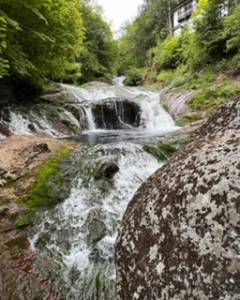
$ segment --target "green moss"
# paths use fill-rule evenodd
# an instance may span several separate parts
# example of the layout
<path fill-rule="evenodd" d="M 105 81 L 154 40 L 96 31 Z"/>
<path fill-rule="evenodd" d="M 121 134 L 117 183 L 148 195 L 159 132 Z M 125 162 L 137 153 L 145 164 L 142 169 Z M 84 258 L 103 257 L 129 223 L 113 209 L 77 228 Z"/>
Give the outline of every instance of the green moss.
<path fill-rule="evenodd" d="M 32 212 L 28 213 L 27 213 L 23 215 L 16 219 L 18 220 L 15 221 L 14 228 L 17 229 L 21 229 L 26 227 L 32 224 L 33 219 L 34 215 L 34 213 Z"/>
<path fill-rule="evenodd" d="M 189 124 L 191 124 L 198 121 L 202 119 L 202 115 L 198 113 L 192 113 L 194 114 L 184 116 L 179 118 L 176 123 L 177 125 L 178 126 L 183 127 Z"/>
<path fill-rule="evenodd" d="M 50 159 L 44 164 L 41 166 L 36 176 L 35 182 L 33 184 L 27 196 L 23 197 L 19 199 L 18 203 L 32 209 L 37 209 L 47 207 L 58 203 L 61 199 L 61 195 L 59 195 L 59 190 L 63 183 L 63 177 L 61 173 L 61 163 L 70 156 L 72 151 L 68 147 L 63 147 L 55 156 Z"/>
<path fill-rule="evenodd" d="M 164 160 L 162 161 L 168 160 L 174 155 L 178 148 L 176 145 L 173 145 L 165 143 L 155 145 L 153 144 L 144 145 L 144 151 L 145 151 L 151 154 L 156 157 L 160 160 Z"/>

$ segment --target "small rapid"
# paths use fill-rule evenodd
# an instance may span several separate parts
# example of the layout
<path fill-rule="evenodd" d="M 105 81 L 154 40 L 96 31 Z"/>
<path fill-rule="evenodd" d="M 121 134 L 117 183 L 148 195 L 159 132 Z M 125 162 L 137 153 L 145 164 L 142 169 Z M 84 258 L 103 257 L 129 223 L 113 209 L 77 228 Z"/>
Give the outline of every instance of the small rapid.
<path fill-rule="evenodd" d="M 129 133 L 131 128 L 133 137 L 139 131 L 147 136 L 155 131 L 156 135 L 176 130 L 175 124 L 171 116 L 163 108 L 160 102 L 160 93 L 147 90 L 143 88 L 123 87 L 124 76 L 114 80 L 116 85 L 112 85 L 96 82 L 89 83 L 80 87 L 69 85 L 61 85 L 62 91 L 55 95 L 53 101 L 51 95 L 46 96 L 37 100 L 33 106 L 27 103 L 13 103 L 1 110 L 0 117 L 0 125 L 8 127 L 11 133 L 17 135 L 23 135 L 44 134 L 56 137 L 65 137 L 71 135 L 77 135 L 85 133 L 102 132 L 112 130 L 122 130 L 122 133 Z"/>
<path fill-rule="evenodd" d="M 171 115 L 165 111 L 160 102 L 160 94 L 140 88 L 123 87 L 123 78 L 116 80 L 116 84 L 112 86 L 100 83 L 93 83 L 80 87 L 66 85 L 62 86 L 72 97 L 74 103 L 75 113 L 69 113 L 65 110 L 60 114 L 82 130 L 75 139 L 80 142 L 74 154 L 64 166 L 69 173 L 70 195 L 63 203 L 38 214 L 36 223 L 32 229 L 30 242 L 36 258 L 35 262 L 36 268 L 53 281 L 53 290 L 59 299 L 74 300 L 115 300 L 115 292 L 114 245 L 121 220 L 129 202 L 142 183 L 164 164 L 151 155 L 145 152 L 142 141 L 147 138 L 155 138 L 177 129 Z M 29 128 L 28 122 L 15 115 L 11 124 L 12 128 L 17 128 L 18 123 L 22 133 L 26 133 Z M 50 127 L 46 125 L 45 130 L 50 130 L 52 134 L 57 135 Z"/>
<path fill-rule="evenodd" d="M 114 117 L 119 119 L 119 128 L 113 128 L 116 129 L 135 128 L 147 131 L 154 131 L 163 130 L 166 132 L 176 130 L 175 122 L 169 114 L 169 113 L 164 110 L 160 102 L 160 93 L 146 90 L 142 88 L 125 87 L 123 84 L 124 77 L 115 79 L 115 85 L 112 86 L 99 83 L 92 84 L 81 87 L 77 87 L 69 85 L 62 85 L 70 93 L 74 95 L 79 102 L 81 107 L 85 108 L 85 114 L 87 118 L 87 122 L 89 125 L 87 129 L 89 131 L 100 129 L 113 129 L 106 125 L 106 117 L 104 113 L 107 107 L 110 108 L 110 103 L 112 104 L 112 112 L 109 108 L 107 112 L 114 115 Z M 138 122 L 128 122 L 126 119 L 126 115 L 128 111 L 126 107 L 126 103 L 139 108 L 138 114 Z M 97 105 L 101 105 L 102 122 L 99 127 L 95 120 L 99 117 L 95 109 Z M 122 128 L 121 125 L 126 124 Z"/>
<path fill-rule="evenodd" d="M 61 294 L 66 299 L 86 300 L 91 299 L 114 299 L 114 284 L 115 280 L 114 257 L 114 244 L 116 237 L 117 229 L 127 205 L 142 182 L 162 165 L 155 158 L 145 152 L 140 145 L 124 142 L 112 144 L 98 145 L 82 148 L 75 157 L 77 165 L 80 160 L 78 176 L 73 179 L 70 197 L 63 203 L 39 216 L 40 223 L 35 227 L 31 242 L 33 247 L 38 254 L 38 266 L 50 266 L 50 273 L 55 279 L 55 292 Z M 119 170 L 112 180 L 96 175 L 100 167 L 107 163 L 116 164 Z"/>

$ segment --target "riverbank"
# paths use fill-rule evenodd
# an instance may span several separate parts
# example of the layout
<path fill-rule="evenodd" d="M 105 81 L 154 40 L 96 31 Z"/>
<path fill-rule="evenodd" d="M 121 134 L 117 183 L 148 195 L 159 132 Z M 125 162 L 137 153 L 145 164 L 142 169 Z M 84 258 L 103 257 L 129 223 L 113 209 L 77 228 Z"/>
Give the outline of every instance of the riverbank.
<path fill-rule="evenodd" d="M 221 62 L 214 66 L 210 65 L 198 72 L 196 71 L 189 71 L 183 65 L 176 69 L 162 71 L 157 74 L 148 74 L 144 82 L 144 86 L 163 91 L 162 99 L 162 103 L 167 110 L 173 115 L 178 125 L 182 126 L 202 120 L 205 120 L 213 115 L 216 110 L 222 105 L 228 102 L 235 97 L 239 96 L 240 92 L 240 71 L 236 68 L 227 66 L 227 62 Z"/>
<path fill-rule="evenodd" d="M 0 142 L 0 155 L 1 159 L 0 164 L 0 252 L 1 259 L 0 268 L 0 281 L 1 299 L 15 299 L 21 297 L 25 299 L 32 299 L 38 295 L 44 295 L 48 299 L 55 299 L 51 294 L 51 285 L 48 279 L 39 274 L 34 268 L 33 264 L 34 256 L 28 238 L 28 227 L 32 225 L 32 219 L 33 215 L 37 210 L 30 207 L 18 201 L 23 197 L 28 195 L 37 179 L 39 171 L 45 164 L 56 157 L 62 148 L 71 150 L 75 147 L 74 143 L 63 140 L 59 140 L 44 136 L 34 136 L 11 136 Z M 45 173 L 45 182 L 48 178 Z M 42 208 L 39 206 L 38 211 Z"/>
<path fill-rule="evenodd" d="M 0 287 L 2 298 L 8 300 L 18 295 L 27 300 L 38 296 L 43 299 L 82 299 L 114 299 L 115 272 L 114 263 L 114 245 L 117 229 L 126 206 L 139 186 L 155 171 L 164 164 L 170 153 L 164 151 L 162 156 L 149 148 L 146 152 L 144 146 L 148 141 L 152 142 L 178 129 L 174 121 L 161 105 L 159 93 L 140 88 L 135 88 L 92 82 L 80 87 L 62 84 L 60 91 L 38 97 L 32 101 L 19 102 L 14 100 L 0 107 L 1 131 L 4 137 L 0 142 L 0 148 L 1 160 L 1 180 L 2 188 L 0 193 L 1 207 L 1 266 L 0 278 L 4 285 Z M 73 143 L 68 139 L 75 139 Z"/>

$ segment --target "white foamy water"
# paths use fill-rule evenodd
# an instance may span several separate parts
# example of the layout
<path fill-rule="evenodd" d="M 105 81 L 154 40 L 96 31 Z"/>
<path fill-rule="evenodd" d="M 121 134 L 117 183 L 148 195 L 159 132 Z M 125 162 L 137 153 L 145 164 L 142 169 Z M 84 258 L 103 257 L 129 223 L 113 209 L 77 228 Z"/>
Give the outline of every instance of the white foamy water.
<path fill-rule="evenodd" d="M 13 111 L 11 111 L 10 114 L 10 121 L 9 128 L 11 131 L 12 132 L 19 135 L 27 135 L 31 134 L 31 131 L 28 126 L 30 125 L 30 122 L 19 113 L 17 113 Z"/>
<path fill-rule="evenodd" d="M 123 100 L 129 100 L 135 103 L 140 106 L 141 110 L 141 115 L 140 128 L 150 130 L 164 130 L 165 132 L 170 131 L 176 130 L 177 128 L 173 119 L 168 112 L 165 111 L 160 102 L 161 93 L 157 92 L 148 91 L 141 88 L 129 87 L 123 86 L 124 77 L 120 77 L 115 79 L 115 86 L 113 86 L 101 83 L 95 86 L 91 84 L 81 88 L 79 87 L 68 85 L 63 85 L 71 94 L 75 96 L 77 100 L 81 103 L 83 108 L 85 107 L 88 126 L 87 130 L 89 131 L 98 129 L 95 123 L 95 117 L 91 109 L 88 107 L 98 102 L 111 99 L 111 101 L 116 102 Z M 116 112 L 119 114 L 119 119 L 121 119 L 121 115 L 120 112 Z"/>
<path fill-rule="evenodd" d="M 166 112 L 160 103 L 160 95 L 157 93 L 150 93 L 142 99 L 140 104 L 142 112 L 141 117 L 141 127 L 148 129 L 154 130 L 163 129 L 167 131 L 177 130 L 176 129 L 175 123 L 174 121 L 170 114 Z"/>
<path fill-rule="evenodd" d="M 160 102 L 160 93 L 146 90 L 142 88 L 125 87 L 123 84 L 124 77 L 115 78 L 115 85 L 110 85 L 103 83 L 93 82 L 80 87 L 69 85 L 61 85 L 75 98 L 75 103 L 73 103 L 74 115 L 70 108 L 48 106 L 40 103 L 39 108 L 38 106 L 28 107 L 15 105 L 10 108 L 9 124 L 6 123 L 13 134 L 20 135 L 30 135 L 36 133 L 43 133 L 55 137 L 62 137 L 66 136 L 67 129 L 74 127 L 84 132 L 113 129 L 109 123 L 109 119 L 115 118 L 117 121 L 114 126 L 118 126 L 118 129 L 128 129 L 133 128 L 147 132 L 153 131 L 166 132 L 172 131 L 177 129 L 171 116 L 163 108 Z M 124 101 L 132 102 L 136 106 L 140 107 L 140 120 L 139 124 L 128 123 L 129 118 L 126 121 L 127 109 L 124 105 Z M 102 116 L 100 110 L 95 107 L 100 103 L 102 110 Z M 79 110 L 79 118 L 76 118 L 76 111 Z M 111 114 L 110 118 L 106 115 L 106 111 Z M 99 117 L 101 121 L 99 124 Z"/>
<path fill-rule="evenodd" d="M 36 233 L 32 239 L 32 244 L 36 250 L 43 239 L 46 244 L 45 248 L 40 250 L 40 255 L 55 262 L 59 269 L 59 274 L 62 286 L 70 287 L 65 297 L 69 299 L 83 300 L 88 299 L 114 299 L 114 280 L 115 276 L 114 265 L 114 244 L 116 237 L 117 229 L 123 214 L 129 202 L 138 188 L 144 180 L 162 165 L 155 158 L 143 151 L 141 146 L 136 145 L 129 143 L 116 143 L 118 144 L 97 145 L 88 149 L 86 156 L 83 157 L 84 163 L 78 177 L 75 178 L 70 197 L 63 203 L 59 205 L 52 212 L 46 212 L 41 223 L 35 229 Z M 106 160 L 114 160 L 118 165 L 120 171 L 116 174 L 112 183 L 105 179 L 97 180 L 88 175 L 88 171 L 95 168 L 98 163 Z M 101 277 L 106 290 L 101 287 L 96 286 L 96 281 L 99 276 Z M 95 243 L 90 241 L 93 235 L 97 235 Z M 73 272 L 76 276 L 75 281 L 72 280 Z"/>
<path fill-rule="evenodd" d="M 81 87 L 62 85 L 66 90 L 73 95 L 75 100 L 73 109 L 52 106 L 42 105 L 28 112 L 26 107 L 15 107 L 10 112 L 10 130 L 16 134 L 33 134 L 32 130 L 45 133 L 55 137 L 63 136 L 58 123 L 73 125 L 82 130 L 90 131 L 94 146 L 81 144 L 69 166 L 73 169 L 72 178 L 69 197 L 62 203 L 39 214 L 38 223 L 33 228 L 31 239 L 32 248 L 37 254 L 36 267 L 53 280 L 53 290 L 65 300 L 114 300 L 115 269 L 114 264 L 114 244 L 116 239 L 118 227 L 129 202 L 141 184 L 163 164 L 149 154 L 145 152 L 139 142 L 138 137 L 155 136 L 154 131 L 161 135 L 176 129 L 173 119 L 164 109 L 160 103 L 160 93 L 145 90 L 141 88 L 123 87 L 123 78 L 117 78 L 114 86 L 100 83 L 91 83 Z M 103 175 L 101 170 L 108 162 L 119 169 L 111 180 Z M 126 117 L 126 111 L 130 106 L 125 106 L 124 101 L 133 102 L 133 110 L 139 119 L 137 125 Z M 94 132 L 100 132 L 108 137 L 104 144 L 100 143 L 98 137 L 94 136 Z M 120 128 L 108 126 L 117 120 Z M 98 128 L 100 123 L 107 124 L 105 130 Z M 109 110 L 103 111 L 105 104 Z M 99 100 L 102 106 L 96 107 Z M 106 117 L 106 111 L 111 115 Z"/>
<path fill-rule="evenodd" d="M 120 77 L 116 77 L 113 79 L 113 83 L 118 86 L 124 86 L 124 81 L 126 78 L 126 76 L 118 76 Z"/>
<path fill-rule="evenodd" d="M 2 134 L 0 132 L 0 140 L 4 140 L 6 137 Z"/>
<path fill-rule="evenodd" d="M 35 132 L 40 133 L 44 133 L 51 136 L 56 137 L 61 136 L 61 133 L 60 133 L 55 129 L 51 126 L 50 122 L 47 120 L 45 116 L 41 116 L 39 117 L 35 114 L 31 115 L 30 111 L 28 116 L 27 115 L 23 115 L 19 112 L 10 111 L 10 120 L 9 128 L 11 132 L 17 135 L 30 135 L 34 134 L 30 127 L 32 125 L 34 126 Z M 34 120 L 32 121 L 28 118 L 29 116 Z"/>

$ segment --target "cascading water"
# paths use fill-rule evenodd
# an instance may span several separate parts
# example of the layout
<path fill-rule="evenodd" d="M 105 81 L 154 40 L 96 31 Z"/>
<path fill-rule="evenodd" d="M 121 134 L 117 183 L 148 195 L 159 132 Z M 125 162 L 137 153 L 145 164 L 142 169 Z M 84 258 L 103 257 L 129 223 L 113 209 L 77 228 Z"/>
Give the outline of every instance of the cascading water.
<path fill-rule="evenodd" d="M 68 124 L 64 127 L 75 128 L 81 128 L 78 119 L 74 116 L 72 112 L 67 110 L 63 108 L 59 108 L 59 111 L 54 105 L 43 105 L 37 104 L 30 107 L 27 106 L 15 104 L 4 109 L 7 111 L 6 116 L 0 116 L 0 124 L 2 124 L 9 128 L 10 132 L 16 135 L 30 135 L 38 133 L 44 134 L 55 137 L 63 137 L 69 134 L 61 129 L 63 124 Z"/>
<path fill-rule="evenodd" d="M 119 121 L 117 126 L 115 129 L 129 129 L 130 127 L 150 131 L 171 131 L 176 129 L 175 124 L 172 118 L 163 108 L 160 102 L 160 93 L 145 90 L 138 88 L 124 87 L 122 82 L 125 79 L 123 77 L 115 80 L 116 85 L 112 86 L 101 83 L 98 83 L 87 85 L 81 88 L 68 85 L 63 85 L 64 88 L 70 93 L 75 96 L 81 108 L 85 110 L 85 114 L 87 118 L 87 122 L 89 125 L 87 129 L 89 132 L 98 129 L 113 129 L 108 125 L 106 120 L 111 113 L 114 119 Z M 138 113 L 139 121 L 132 124 L 126 118 L 127 113 L 129 113 L 129 108 L 130 104 L 133 107 L 138 107 L 139 112 L 135 111 L 136 115 Z M 102 120 L 101 125 L 95 124 L 99 114 L 102 114 Z M 100 112 L 93 114 L 97 107 L 102 106 Z M 110 103 L 112 103 L 112 108 L 110 108 Z"/>
<path fill-rule="evenodd" d="M 137 88 L 124 87 L 122 78 L 116 81 L 117 85 L 113 86 L 99 83 L 93 83 L 86 85 L 81 88 L 67 85 L 63 85 L 64 89 L 72 96 L 74 110 L 69 111 L 66 107 L 57 110 L 61 120 L 67 121 L 73 126 L 81 128 L 84 132 L 78 136 L 81 142 L 85 141 L 84 136 L 88 136 L 87 143 L 81 143 L 72 157 L 65 167 L 70 169 L 71 192 L 69 197 L 62 203 L 38 215 L 36 224 L 32 229 L 30 241 L 36 258 L 36 268 L 47 278 L 51 279 L 53 283 L 53 290 L 58 299 L 75 300 L 115 300 L 114 290 L 115 275 L 114 262 L 114 243 L 122 216 L 129 202 L 140 185 L 163 164 L 151 155 L 145 152 L 141 143 L 141 136 L 147 137 L 158 136 L 176 129 L 173 119 L 161 106 L 159 93 Z M 10 112 L 10 129 L 16 133 L 23 134 L 32 134 L 30 124 L 34 124 L 35 132 L 47 132 L 53 136 L 62 136 L 52 124 L 51 117 L 54 113 L 47 108 L 40 115 L 33 112 L 28 116 L 23 112 Z M 106 139 L 99 139 L 98 134 L 105 135 Z"/>
<path fill-rule="evenodd" d="M 56 291 L 63 294 L 64 299 L 75 299 L 79 300 L 102 299 L 114 300 L 114 243 L 116 236 L 117 228 L 123 213 L 132 197 L 141 183 L 156 170 L 160 167 L 160 163 L 150 155 L 144 152 L 141 146 L 129 143 L 115 143 L 117 144 L 97 145 L 80 150 L 78 158 L 81 162 L 79 168 L 79 175 L 73 179 L 72 191 L 70 196 L 66 201 L 55 208 L 47 212 L 40 218 L 41 222 L 35 229 L 36 234 L 32 237 L 32 244 L 39 253 L 40 257 L 39 261 L 41 266 L 43 261 L 50 261 L 51 269 L 56 281 Z M 119 169 L 113 180 L 97 177 L 100 167 L 107 163 L 116 164 Z"/>
<path fill-rule="evenodd" d="M 118 86 L 124 86 L 124 80 L 127 78 L 124 76 L 119 76 L 121 77 L 116 77 L 113 79 L 113 83 Z"/>
<path fill-rule="evenodd" d="M 0 123 L 7 126 L 13 134 L 22 135 L 29 135 L 39 133 L 44 133 L 56 137 L 61 137 L 78 132 L 88 132 L 112 130 L 127 130 L 128 135 L 131 128 L 133 137 L 136 130 L 141 130 L 142 134 L 148 135 L 150 131 L 155 132 L 163 132 L 176 130 L 174 122 L 171 117 L 163 108 L 160 103 L 160 93 L 145 90 L 138 88 L 132 88 L 123 86 L 123 77 L 115 79 L 116 85 L 111 85 L 95 82 L 79 87 L 68 85 L 62 85 L 64 91 L 70 96 L 71 102 L 64 107 L 61 103 L 56 105 L 39 102 L 33 106 L 21 105 L 15 104 L 8 108 L 8 115 L 4 120 L 0 114 Z M 72 127 L 76 130 L 71 131 Z"/>

